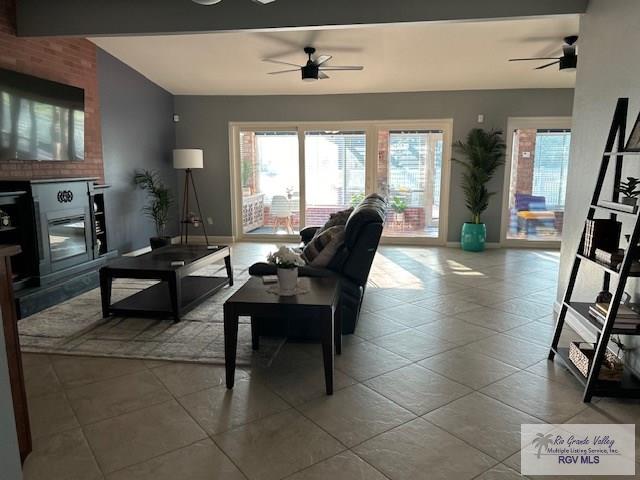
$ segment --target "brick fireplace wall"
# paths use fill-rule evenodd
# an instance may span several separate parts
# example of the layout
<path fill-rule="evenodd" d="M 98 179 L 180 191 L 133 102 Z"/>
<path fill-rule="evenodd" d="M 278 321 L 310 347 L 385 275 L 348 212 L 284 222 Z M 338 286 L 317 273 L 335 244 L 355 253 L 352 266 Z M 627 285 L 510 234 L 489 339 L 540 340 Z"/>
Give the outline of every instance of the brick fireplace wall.
<path fill-rule="evenodd" d="M 103 170 L 101 130 L 98 92 L 97 59 L 97 47 L 87 40 L 79 38 L 20 38 L 15 35 L 15 0 L 0 0 L 0 68 L 12 70 L 85 89 L 85 160 L 72 162 L 68 161 L 0 161 L 0 179 L 23 179 L 77 177 L 97 177 L 103 180 L 104 176 Z"/>

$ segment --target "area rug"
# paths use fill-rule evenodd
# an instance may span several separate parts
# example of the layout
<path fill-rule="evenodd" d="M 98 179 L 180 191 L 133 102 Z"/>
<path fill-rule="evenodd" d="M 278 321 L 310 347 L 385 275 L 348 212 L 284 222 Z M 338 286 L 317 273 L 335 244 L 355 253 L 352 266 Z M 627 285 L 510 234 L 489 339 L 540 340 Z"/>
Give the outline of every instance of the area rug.
<path fill-rule="evenodd" d="M 101 310 L 100 289 L 95 289 L 24 319 L 18 322 L 22 352 L 178 361 L 224 365 L 223 302 L 249 278 L 246 271 L 235 272 L 235 287 L 226 287 L 184 316 L 178 324 L 169 319 L 156 319 L 125 317 L 102 318 Z M 269 365 L 286 340 L 282 338 L 261 338 L 260 349 L 254 352 L 251 347 L 250 319 L 241 316 L 238 335 L 237 360 L 238 365 Z M 154 281 L 117 279 L 113 283 L 112 301 L 114 302 L 131 295 L 155 283 Z M 196 273 L 200 275 L 223 275 L 218 266 L 213 266 Z"/>

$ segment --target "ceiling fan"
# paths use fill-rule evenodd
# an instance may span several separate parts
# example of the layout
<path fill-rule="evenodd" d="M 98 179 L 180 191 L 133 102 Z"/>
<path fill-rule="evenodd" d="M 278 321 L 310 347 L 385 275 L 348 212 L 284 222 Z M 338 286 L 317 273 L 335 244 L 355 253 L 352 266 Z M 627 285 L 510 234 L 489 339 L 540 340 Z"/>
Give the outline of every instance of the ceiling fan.
<path fill-rule="evenodd" d="M 564 43 L 562 47 L 563 53 L 562 57 L 544 57 L 522 58 L 511 59 L 508 61 L 523 61 L 546 60 L 554 60 L 554 61 L 535 68 L 537 70 L 543 69 L 558 64 L 560 71 L 573 71 L 576 69 L 577 65 L 576 42 L 579 40 L 577 35 L 569 36 L 564 38 Z"/>
<path fill-rule="evenodd" d="M 213 5 L 221 2 L 223 0 L 192 0 L 192 1 L 201 5 Z M 262 4 L 268 4 L 273 2 L 276 0 L 251 0 L 255 3 Z"/>
<path fill-rule="evenodd" d="M 312 56 L 317 52 L 314 47 L 307 46 L 304 49 L 305 54 L 308 55 L 308 60 L 305 65 L 299 65 L 274 59 L 264 59 L 263 61 L 271 63 L 280 64 L 291 66 L 296 68 L 278 71 L 269 72 L 270 75 L 275 75 L 292 72 L 301 72 L 303 81 L 312 81 L 330 78 L 324 71 L 360 71 L 365 68 L 362 66 L 334 66 L 325 64 L 333 57 L 329 55 L 321 55 L 313 59 Z"/>

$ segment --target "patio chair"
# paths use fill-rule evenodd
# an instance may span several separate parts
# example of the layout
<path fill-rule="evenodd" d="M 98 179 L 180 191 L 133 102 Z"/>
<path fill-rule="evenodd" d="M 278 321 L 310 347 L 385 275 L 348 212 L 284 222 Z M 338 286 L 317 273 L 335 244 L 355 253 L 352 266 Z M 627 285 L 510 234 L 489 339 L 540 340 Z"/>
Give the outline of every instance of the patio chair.
<path fill-rule="evenodd" d="M 270 215 L 273 217 L 273 229 L 274 233 L 278 231 L 278 226 L 282 226 L 286 229 L 287 233 L 293 233 L 292 222 L 291 216 L 292 218 L 291 202 L 286 196 L 280 195 L 276 195 L 272 198 Z"/>

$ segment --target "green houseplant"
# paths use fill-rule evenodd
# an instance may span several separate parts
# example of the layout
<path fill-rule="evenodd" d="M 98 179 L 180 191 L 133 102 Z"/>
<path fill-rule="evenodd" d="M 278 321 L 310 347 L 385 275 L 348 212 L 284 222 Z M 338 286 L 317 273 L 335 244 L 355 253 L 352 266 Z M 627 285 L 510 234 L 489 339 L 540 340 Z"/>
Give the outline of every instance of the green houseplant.
<path fill-rule="evenodd" d="M 165 235 L 167 225 L 169 218 L 170 209 L 173 203 L 173 198 L 171 192 L 164 184 L 160 178 L 158 172 L 153 170 L 136 170 L 134 174 L 134 182 L 138 187 L 147 192 L 148 198 L 148 202 L 143 209 L 143 213 L 154 222 L 157 237 L 150 237 L 150 246 L 154 249 L 171 244 L 171 237 Z"/>
<path fill-rule="evenodd" d="M 633 177 L 627 177 L 627 181 L 621 181 L 618 187 L 618 191 L 624 195 L 622 199 L 621 198 L 621 203 L 628 205 L 635 206 L 637 203 L 638 196 L 640 195 L 640 179 Z"/>
<path fill-rule="evenodd" d="M 502 132 L 497 130 L 486 131 L 476 127 L 469 132 L 465 142 L 459 141 L 454 144 L 454 150 L 467 158 L 463 160 L 455 158 L 452 160 L 463 167 L 462 180 L 462 187 L 465 198 L 465 204 L 471 214 L 471 221 L 463 224 L 461 238 L 461 246 L 464 251 L 484 251 L 486 239 L 486 225 L 481 222 L 481 214 L 487 209 L 490 198 L 496 193 L 488 191 L 487 184 L 494 176 L 498 168 L 504 164 L 505 150 L 505 145 L 502 138 Z"/>
<path fill-rule="evenodd" d="M 395 222 L 404 222 L 404 214 L 408 206 L 406 201 L 403 197 L 399 196 L 394 196 L 391 201 L 390 206 L 394 210 L 395 214 Z"/>

